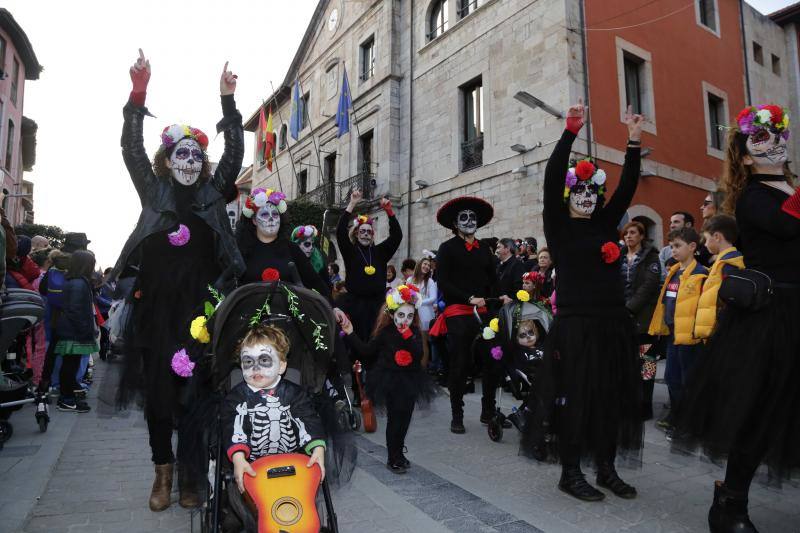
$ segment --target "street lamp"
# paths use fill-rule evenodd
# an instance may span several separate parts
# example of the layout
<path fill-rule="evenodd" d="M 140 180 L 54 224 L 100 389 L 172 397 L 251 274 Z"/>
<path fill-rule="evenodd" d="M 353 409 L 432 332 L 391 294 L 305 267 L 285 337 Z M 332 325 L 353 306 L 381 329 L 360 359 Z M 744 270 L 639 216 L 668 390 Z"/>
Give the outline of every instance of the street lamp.
<path fill-rule="evenodd" d="M 563 114 L 538 98 L 525 91 L 519 91 L 514 96 L 515 99 L 528 106 L 535 109 L 539 108 L 559 119 L 563 119 Z"/>

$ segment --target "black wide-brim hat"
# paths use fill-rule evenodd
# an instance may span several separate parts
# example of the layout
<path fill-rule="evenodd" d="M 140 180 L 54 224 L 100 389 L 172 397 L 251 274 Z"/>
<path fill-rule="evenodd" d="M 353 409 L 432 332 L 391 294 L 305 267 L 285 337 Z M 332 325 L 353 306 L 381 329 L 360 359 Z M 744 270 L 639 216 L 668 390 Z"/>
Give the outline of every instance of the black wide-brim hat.
<path fill-rule="evenodd" d="M 462 196 L 450 200 L 441 206 L 437 212 L 436 218 L 439 224 L 448 229 L 453 229 L 454 222 L 457 218 L 459 212 L 463 210 L 471 210 L 475 212 L 477 217 L 477 227 L 479 228 L 488 224 L 493 217 L 494 211 L 492 205 L 480 198 L 468 196 Z"/>

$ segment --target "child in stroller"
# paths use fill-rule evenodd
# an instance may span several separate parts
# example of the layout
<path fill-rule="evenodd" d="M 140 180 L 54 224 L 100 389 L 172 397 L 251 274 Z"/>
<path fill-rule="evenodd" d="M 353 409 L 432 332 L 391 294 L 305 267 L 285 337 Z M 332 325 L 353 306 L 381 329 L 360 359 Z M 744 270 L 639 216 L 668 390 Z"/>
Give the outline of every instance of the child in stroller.
<path fill-rule="evenodd" d="M 500 409 L 500 400 L 496 413 L 488 425 L 488 434 L 492 441 L 500 441 L 503 436 L 503 423 L 507 418 L 520 432 L 525 433 L 525 425 L 530 413 L 537 409 L 536 376 L 543 357 L 542 346 L 552 320 L 550 313 L 542 304 L 519 301 L 508 303 L 500 310 L 498 328 L 498 345 L 491 349 L 493 357 L 499 361 L 504 375 L 504 381 L 509 387 L 514 398 L 522 402 L 519 406 L 512 409 L 512 415 L 505 416 Z M 497 394 L 502 396 L 502 388 Z"/>

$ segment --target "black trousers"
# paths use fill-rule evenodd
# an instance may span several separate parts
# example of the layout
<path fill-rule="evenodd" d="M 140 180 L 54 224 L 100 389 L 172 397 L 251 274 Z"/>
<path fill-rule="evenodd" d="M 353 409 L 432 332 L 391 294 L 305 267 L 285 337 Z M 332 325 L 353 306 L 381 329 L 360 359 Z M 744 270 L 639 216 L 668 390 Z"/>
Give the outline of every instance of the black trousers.
<path fill-rule="evenodd" d="M 60 393 L 62 398 L 74 399 L 75 395 L 75 391 L 82 389 L 76 380 L 76 375 L 80 367 L 81 359 L 81 355 L 64 355 L 62 358 L 62 365 L 60 371 Z"/>
<path fill-rule="evenodd" d="M 394 396 L 387 397 L 387 415 L 386 438 L 389 462 L 395 460 L 403 451 L 405 439 L 410 423 L 412 416 L 415 402 L 413 398 L 402 397 Z"/>
<path fill-rule="evenodd" d="M 165 418 L 157 417 L 149 413 L 146 417 L 149 435 L 149 443 L 151 448 L 153 464 L 161 465 L 175 462 L 172 444 L 172 436 L 175 425 L 172 417 Z"/>
<path fill-rule="evenodd" d="M 446 318 L 447 334 L 447 348 L 449 356 L 449 366 L 448 387 L 450 395 L 452 418 L 459 421 L 463 421 L 463 396 L 467 378 L 473 366 L 473 358 L 472 349 L 473 343 L 480 330 L 480 325 L 473 315 L 466 315 Z"/>

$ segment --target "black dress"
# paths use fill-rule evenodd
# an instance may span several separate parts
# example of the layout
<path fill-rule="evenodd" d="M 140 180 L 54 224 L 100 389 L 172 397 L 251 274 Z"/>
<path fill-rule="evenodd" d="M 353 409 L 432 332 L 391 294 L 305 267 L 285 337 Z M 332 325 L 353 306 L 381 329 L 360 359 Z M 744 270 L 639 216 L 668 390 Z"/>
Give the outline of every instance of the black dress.
<path fill-rule="evenodd" d="M 800 220 L 780 209 L 789 195 L 760 182 L 775 179 L 775 176 L 753 175 L 735 206 L 740 235 L 739 249 L 743 254 L 746 267 L 764 272 L 772 278 L 774 293 L 768 306 L 754 313 L 727 306 L 720 314 L 717 329 L 709 343 L 707 354 L 697 360 L 678 419 L 681 428 L 690 434 L 689 444 L 700 444 L 711 458 L 738 455 L 740 460 L 757 464 L 762 461 L 770 465 L 770 475 L 776 479 L 789 477 L 791 470 L 800 467 L 800 333 Z"/>
<path fill-rule="evenodd" d="M 547 339 L 540 386 L 544 407 L 539 416 L 554 408 L 552 420 L 558 433 L 560 458 L 564 465 L 577 464 L 581 458 L 603 462 L 613 461 L 618 451 L 639 453 L 642 446 L 643 429 L 640 410 L 641 386 L 640 368 L 632 321 L 626 311 L 619 259 L 607 263 L 600 249 L 608 242 L 615 246 L 618 239 L 617 227 L 631 201 L 637 187 L 640 165 L 640 149 L 628 147 L 619 185 L 605 206 L 600 201 L 590 219 L 571 218 L 563 194 L 571 148 L 576 136 L 565 130 L 548 162 L 545 173 L 544 196 L 544 231 L 557 273 L 558 311 Z M 533 442 L 540 441 L 548 430 L 540 420 L 528 426 L 540 435 L 532 435 Z"/>
<path fill-rule="evenodd" d="M 330 291 L 320 276 L 313 268 L 308 258 L 296 244 L 280 237 L 270 243 L 265 243 L 257 241 L 247 250 L 242 250 L 246 265 L 246 270 L 241 281 L 245 283 L 262 282 L 262 272 L 269 267 L 278 270 L 280 274 L 280 279 L 286 282 L 300 284 L 307 288 L 315 290 L 330 301 Z M 294 270 L 289 266 L 290 262 L 295 264 Z"/>

